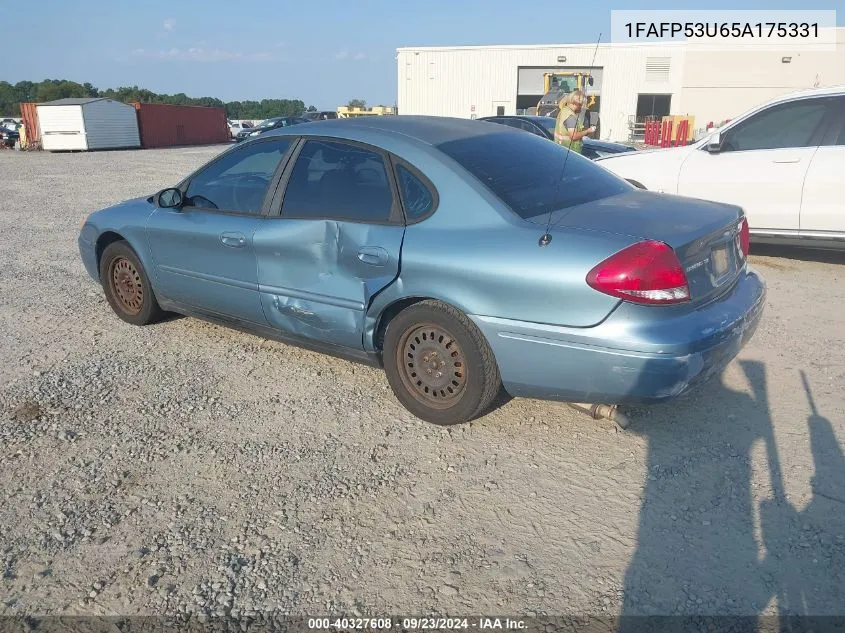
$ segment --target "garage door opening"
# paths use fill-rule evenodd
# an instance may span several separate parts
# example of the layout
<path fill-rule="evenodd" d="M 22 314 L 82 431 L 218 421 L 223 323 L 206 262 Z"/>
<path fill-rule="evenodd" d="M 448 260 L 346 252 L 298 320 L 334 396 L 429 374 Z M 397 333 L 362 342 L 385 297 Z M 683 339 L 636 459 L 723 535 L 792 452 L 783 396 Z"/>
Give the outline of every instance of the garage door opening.
<path fill-rule="evenodd" d="M 659 119 L 670 114 L 671 98 L 671 94 L 639 94 L 637 102 L 636 121 L 641 122 L 648 120 Z"/>
<path fill-rule="evenodd" d="M 518 114 L 532 114 L 535 112 L 526 112 L 530 109 L 535 109 L 543 96 L 542 94 L 532 95 L 517 95 L 516 109 Z"/>

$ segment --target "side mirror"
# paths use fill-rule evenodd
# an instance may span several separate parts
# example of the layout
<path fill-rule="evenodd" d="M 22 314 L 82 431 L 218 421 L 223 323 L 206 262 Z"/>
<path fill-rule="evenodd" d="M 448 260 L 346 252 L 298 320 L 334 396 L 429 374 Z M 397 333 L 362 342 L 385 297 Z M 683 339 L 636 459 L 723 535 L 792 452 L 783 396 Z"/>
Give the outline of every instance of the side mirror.
<path fill-rule="evenodd" d="M 182 207 L 184 203 L 183 195 L 180 189 L 176 188 L 167 188 L 158 193 L 156 199 L 157 206 L 161 208 L 167 208 L 178 209 Z"/>
<path fill-rule="evenodd" d="M 708 139 L 706 144 L 706 148 L 709 153 L 720 153 L 723 147 L 723 143 L 721 135 L 719 132 L 715 132 Z"/>
<path fill-rule="evenodd" d="M 587 80 L 587 82 L 589 86 L 593 86 L 594 84 L 594 80 L 592 76 L 589 76 Z"/>

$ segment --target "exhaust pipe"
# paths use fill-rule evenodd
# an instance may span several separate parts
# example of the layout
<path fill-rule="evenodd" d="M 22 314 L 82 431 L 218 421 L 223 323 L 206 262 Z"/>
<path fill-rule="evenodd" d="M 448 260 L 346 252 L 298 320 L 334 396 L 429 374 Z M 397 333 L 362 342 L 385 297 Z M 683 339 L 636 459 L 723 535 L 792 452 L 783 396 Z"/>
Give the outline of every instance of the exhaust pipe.
<path fill-rule="evenodd" d="M 630 424 L 630 419 L 623 413 L 619 410 L 617 405 L 594 404 L 588 403 L 568 403 L 570 407 L 588 415 L 597 420 L 602 419 L 608 419 L 613 421 L 623 430 L 627 428 Z"/>

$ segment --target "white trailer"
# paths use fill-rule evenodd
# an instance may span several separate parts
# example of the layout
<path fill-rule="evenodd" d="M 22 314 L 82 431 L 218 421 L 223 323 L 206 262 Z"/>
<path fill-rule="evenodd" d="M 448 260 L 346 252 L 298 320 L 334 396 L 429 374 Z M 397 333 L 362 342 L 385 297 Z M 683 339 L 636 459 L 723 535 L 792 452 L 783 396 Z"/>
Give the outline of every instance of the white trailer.
<path fill-rule="evenodd" d="M 133 106 L 110 99 L 102 98 L 67 98 L 36 105 L 41 137 L 42 149 L 49 151 L 78 151 L 110 149 L 140 148 L 141 144 L 136 110 Z"/>

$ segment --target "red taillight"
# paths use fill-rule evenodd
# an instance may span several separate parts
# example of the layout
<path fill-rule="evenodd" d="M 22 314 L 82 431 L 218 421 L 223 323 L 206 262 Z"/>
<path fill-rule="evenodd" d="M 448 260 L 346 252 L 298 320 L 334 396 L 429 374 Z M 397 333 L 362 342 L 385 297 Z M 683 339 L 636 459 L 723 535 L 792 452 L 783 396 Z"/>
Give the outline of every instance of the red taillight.
<path fill-rule="evenodd" d="M 680 262 L 671 247 L 660 241 L 643 241 L 626 248 L 603 261 L 589 272 L 585 281 L 593 288 L 603 293 L 637 303 L 658 304 L 667 304 L 678 303 L 689 300 L 690 295 L 687 278 Z"/>
<path fill-rule="evenodd" d="M 750 234 L 748 222 L 746 217 L 743 217 L 739 227 L 739 233 L 740 247 L 744 257 L 748 257 L 750 250 Z"/>

